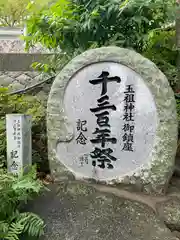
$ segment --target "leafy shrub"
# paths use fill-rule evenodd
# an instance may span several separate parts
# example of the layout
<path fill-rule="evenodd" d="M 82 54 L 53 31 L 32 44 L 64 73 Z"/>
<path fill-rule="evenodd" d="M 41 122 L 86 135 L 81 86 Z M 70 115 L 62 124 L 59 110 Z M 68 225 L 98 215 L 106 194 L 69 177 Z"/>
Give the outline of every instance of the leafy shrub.
<path fill-rule="evenodd" d="M 177 99 L 176 102 L 177 108 L 177 112 L 178 120 L 180 123 L 180 99 Z"/>
<path fill-rule="evenodd" d="M 176 94 L 176 102 L 177 116 L 179 124 L 178 129 L 178 140 L 177 155 L 179 158 L 180 154 L 180 94 Z"/>
<path fill-rule="evenodd" d="M 43 163 L 47 163 L 47 151 L 46 130 L 46 126 L 45 122 L 46 110 L 42 103 L 38 99 L 36 96 L 20 95 L 8 95 L 8 88 L 0 88 L 0 163 L 3 163 L 3 166 L 6 167 L 6 135 L 5 116 L 6 114 L 17 113 L 28 114 L 32 115 L 32 137 L 33 143 L 32 141 L 33 155 L 33 161 L 40 164 L 42 159 L 43 159 L 42 167 L 47 169 L 49 165 Z"/>
<path fill-rule="evenodd" d="M 27 22 L 28 36 L 24 37 L 27 49 L 39 42 L 44 47 L 59 53 L 54 62 L 50 60 L 49 65 L 45 64 L 35 63 L 33 66 L 41 71 L 58 70 L 67 62 L 72 58 L 82 52 L 90 48 L 112 45 L 133 49 L 155 62 L 161 70 L 165 73 L 169 80 L 172 87 L 175 89 L 177 81 L 177 70 L 175 65 L 175 61 L 177 54 L 175 47 L 175 30 L 171 29 L 165 30 L 164 26 L 175 21 L 176 3 L 174 0 L 160 0 L 130 0 L 101 0 L 97 1 L 81 0 L 56 0 L 49 5 L 34 12 L 35 3 L 30 4 L 31 8 Z"/>
<path fill-rule="evenodd" d="M 176 61 L 178 52 L 176 48 L 175 39 L 175 32 L 176 31 L 171 28 L 167 29 L 168 30 L 159 28 L 149 32 L 147 40 L 144 45 L 144 48 L 143 55 L 153 61 L 161 70 L 167 77 L 169 81 L 172 88 L 175 89 L 178 79 L 178 74 L 176 65 Z"/>
<path fill-rule="evenodd" d="M 77 49 L 81 49 L 83 51 L 91 47 L 92 43 L 97 43 L 97 46 L 109 45 L 111 43 L 123 47 L 133 48 L 140 52 L 143 46 L 144 37 L 149 31 L 160 27 L 164 23 L 175 18 L 175 0 L 164 0 L 162 5 L 162 0 L 146 0 L 100 0 L 96 1 L 82 0 L 56 0 L 49 6 L 44 7 L 34 13 L 33 7 L 35 2 L 32 2 L 32 12 L 29 13 L 29 17 L 27 21 L 28 35 L 25 39 L 27 48 L 28 48 L 37 43 L 40 43 L 47 48 L 56 50 L 58 48 L 70 55 Z"/>
<path fill-rule="evenodd" d="M 36 194 L 40 193 L 44 188 L 42 184 L 39 180 L 36 180 L 36 169 L 34 166 L 29 173 L 25 175 L 21 174 L 18 176 L 13 175 L 0 168 L 0 239 L 5 240 L 19 240 L 22 234 L 27 234 L 28 236 L 37 237 L 41 236 L 43 234 L 44 224 L 43 220 L 35 214 L 30 212 L 22 212 L 22 206 Z"/>
<path fill-rule="evenodd" d="M 33 158 L 33 162 L 37 164 L 38 170 L 40 172 L 49 173 L 49 166 L 48 157 L 47 144 L 47 140 L 46 121 L 46 117 L 45 115 L 46 109 L 44 109 L 44 116 L 43 116 L 38 120 L 34 120 L 34 122 L 32 126 L 32 135 L 33 143 L 32 141 Z"/>

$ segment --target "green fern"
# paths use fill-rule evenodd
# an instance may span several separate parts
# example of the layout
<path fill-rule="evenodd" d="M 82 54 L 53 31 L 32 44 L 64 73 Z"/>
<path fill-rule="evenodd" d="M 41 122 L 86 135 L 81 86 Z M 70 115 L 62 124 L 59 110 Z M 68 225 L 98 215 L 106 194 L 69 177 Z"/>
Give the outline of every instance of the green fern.
<path fill-rule="evenodd" d="M 24 227 L 23 231 L 26 232 L 31 236 L 40 236 L 44 233 L 43 228 L 44 230 L 44 224 L 43 220 L 36 215 L 37 214 L 31 213 L 25 212 L 27 213 L 24 213 L 20 214 L 20 220 L 23 224 L 24 222 Z"/>
<path fill-rule="evenodd" d="M 10 225 L 7 233 L 5 237 L 4 238 L 4 239 L 11 240 L 19 240 L 19 236 L 23 231 L 24 227 L 22 223 L 20 222 L 14 222 L 16 223 L 11 223 L 11 225 Z"/>
<path fill-rule="evenodd" d="M 8 223 L 4 221 L 0 221 L 0 239 L 2 239 L 6 236 L 5 235 L 8 231 L 9 227 L 9 223 Z"/>
<path fill-rule="evenodd" d="M 39 193 L 44 188 L 41 182 L 36 179 L 36 167 L 33 167 L 29 173 L 25 175 L 21 174 L 17 176 L 8 173 L 4 170 L 0 168 L 0 239 L 5 240 L 19 240 L 22 234 L 28 234 L 29 236 L 38 237 L 43 234 L 44 224 L 43 220 L 40 217 L 33 213 L 27 212 L 20 212 L 21 205 L 25 203 L 30 199 L 31 199 L 33 195 Z"/>

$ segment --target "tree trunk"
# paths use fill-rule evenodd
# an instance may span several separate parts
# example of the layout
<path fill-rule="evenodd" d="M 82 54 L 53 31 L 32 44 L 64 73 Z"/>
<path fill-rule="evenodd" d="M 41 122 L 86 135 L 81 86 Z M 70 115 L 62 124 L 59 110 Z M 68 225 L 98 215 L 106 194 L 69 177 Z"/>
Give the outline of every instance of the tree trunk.
<path fill-rule="evenodd" d="M 178 76 L 178 81 L 176 85 L 176 92 L 180 92 L 180 0 L 177 0 L 177 4 L 176 19 L 176 43 L 178 50 L 177 62 Z"/>

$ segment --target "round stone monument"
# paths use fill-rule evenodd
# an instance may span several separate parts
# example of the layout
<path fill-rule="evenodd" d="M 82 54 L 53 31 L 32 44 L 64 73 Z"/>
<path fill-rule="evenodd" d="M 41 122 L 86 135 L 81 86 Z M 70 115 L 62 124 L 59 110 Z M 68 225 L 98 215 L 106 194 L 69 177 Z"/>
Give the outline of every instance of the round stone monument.
<path fill-rule="evenodd" d="M 168 81 L 164 75 L 152 62 L 131 50 L 114 47 L 104 47 L 102 48 L 90 50 L 73 59 L 60 73 L 56 78 L 52 86 L 48 101 L 48 124 L 49 158 L 52 172 L 56 179 L 62 180 L 71 178 L 89 180 L 110 184 L 124 183 L 125 184 L 141 185 L 142 189 L 147 192 L 163 193 L 172 174 L 176 149 L 177 139 L 177 129 L 176 106 L 173 92 L 169 85 Z"/>

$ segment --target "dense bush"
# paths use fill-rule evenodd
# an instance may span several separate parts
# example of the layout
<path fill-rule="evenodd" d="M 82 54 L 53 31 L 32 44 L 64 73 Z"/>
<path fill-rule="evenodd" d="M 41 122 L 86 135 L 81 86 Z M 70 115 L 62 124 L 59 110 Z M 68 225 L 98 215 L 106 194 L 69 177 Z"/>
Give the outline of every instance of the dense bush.
<path fill-rule="evenodd" d="M 63 61 L 68 61 L 69 59 L 85 50 L 91 48 L 112 45 L 129 48 L 132 48 L 141 53 L 143 53 L 146 47 L 146 55 L 156 46 L 146 42 L 155 40 L 155 34 L 166 24 L 175 20 L 175 0 L 163 0 L 163 4 L 161 0 L 146 0 L 100 0 L 96 1 L 82 0 L 57 0 L 49 6 L 41 9 L 35 13 L 32 5 L 32 14 L 30 13 L 27 23 L 28 35 L 29 36 L 25 37 L 27 49 L 35 44 L 40 43 L 45 47 L 51 50 L 58 52 L 60 48 L 62 52 L 67 54 L 65 56 L 61 54 L 55 66 L 53 66 L 55 69 L 61 65 Z M 160 55 L 162 49 L 157 47 L 156 50 Z M 159 63 L 165 70 L 164 63 Z M 163 35 L 161 32 L 161 40 L 163 40 Z M 164 32 L 167 36 L 170 32 Z M 171 45 L 169 51 L 173 50 Z M 153 57 L 150 53 L 149 57 Z M 173 33 L 170 34 L 172 38 Z"/>
<path fill-rule="evenodd" d="M 42 8 L 35 12 L 34 10 L 35 6 L 33 2 L 30 8 L 31 9 L 27 23 L 28 35 L 25 39 L 27 49 L 35 44 L 40 43 L 45 47 L 56 52 L 61 48 L 61 54 L 55 60 L 50 63 L 49 69 L 47 65 L 35 64 L 33 65 L 43 71 L 51 69 L 55 70 L 66 63 L 71 58 L 85 50 L 91 48 L 110 45 L 114 45 L 122 47 L 131 48 L 142 54 L 156 63 L 161 70 L 165 73 L 169 80 L 172 87 L 175 88 L 177 81 L 177 73 L 176 64 L 177 50 L 175 46 L 175 30 L 171 27 L 165 27 L 171 23 L 175 21 L 176 0 L 155 0 L 104 0 L 93 1 L 85 0 L 55 0 L 50 6 Z"/>
<path fill-rule="evenodd" d="M 178 75 L 177 71 L 176 62 L 178 52 L 176 48 L 175 39 L 175 32 L 176 31 L 171 28 L 167 28 L 169 29 L 159 29 L 153 30 L 149 32 L 147 40 L 144 44 L 144 48 L 142 54 L 146 57 L 153 61 L 161 70 L 167 77 L 169 81 L 172 88 L 175 89 L 178 79 Z"/>
<path fill-rule="evenodd" d="M 100 0 L 96 1 L 82 0 L 58 0 L 49 7 L 44 8 L 34 14 L 33 10 L 27 22 L 28 31 L 29 35 L 26 39 L 27 47 L 31 45 L 39 42 L 49 49 L 62 48 L 60 49 L 71 55 L 76 49 L 80 49 L 83 51 L 91 47 L 91 45 L 95 43 L 99 46 L 108 45 L 112 43 L 120 46 L 133 48 L 140 52 L 142 52 L 144 41 L 148 32 L 152 30 L 160 27 L 167 22 L 174 19 L 175 1 L 173 0 L 164 0 L 162 4 L 162 0 L 149 0 L 145 1 L 141 0 Z"/>
<path fill-rule="evenodd" d="M 34 237 L 40 237 L 43 233 L 44 227 L 44 223 L 42 219 L 35 214 L 30 212 L 23 212 L 22 209 L 23 205 L 29 200 L 36 194 L 40 193 L 44 188 L 41 182 L 36 179 L 36 169 L 34 166 L 29 173 L 25 175 L 21 174 L 17 176 L 11 174 L 7 174 L 1 167 L 0 170 L 0 239 L 5 240 L 19 240 L 22 235 Z"/>
<path fill-rule="evenodd" d="M 180 96 L 179 99 L 176 100 L 177 106 L 177 110 L 178 120 L 180 123 Z M 180 126 L 179 127 L 180 129 Z"/>
<path fill-rule="evenodd" d="M 46 109 L 36 96 L 20 95 L 11 95 L 7 94 L 9 89 L 4 88 L 0 88 L 0 160 L 4 167 L 6 167 L 6 136 L 5 115 L 8 114 L 15 113 L 30 114 L 32 117 L 32 137 L 33 143 L 32 141 L 33 153 L 33 162 L 38 163 L 38 167 L 43 169 L 44 171 L 48 171 L 47 147 L 46 138 L 47 140 L 46 133 L 46 126 L 45 121 Z"/>

